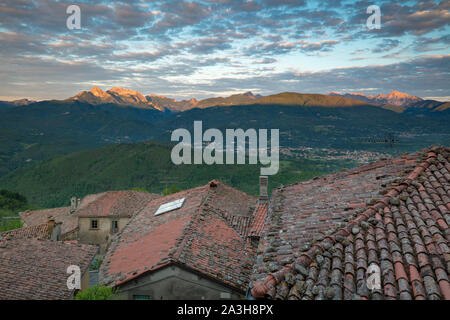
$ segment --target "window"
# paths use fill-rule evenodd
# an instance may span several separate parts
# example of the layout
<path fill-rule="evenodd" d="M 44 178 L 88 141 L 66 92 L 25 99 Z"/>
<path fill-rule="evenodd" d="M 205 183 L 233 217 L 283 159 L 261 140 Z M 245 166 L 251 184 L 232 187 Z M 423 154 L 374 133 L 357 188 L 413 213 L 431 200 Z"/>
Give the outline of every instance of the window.
<path fill-rule="evenodd" d="M 118 222 L 117 220 L 113 220 L 112 223 L 111 229 L 112 233 L 117 233 L 119 230 L 118 226 Z"/>
<path fill-rule="evenodd" d="M 146 295 L 133 295 L 133 300 L 150 300 L 150 296 Z"/>
<path fill-rule="evenodd" d="M 91 220 L 91 229 L 98 229 L 98 220 Z"/>
<path fill-rule="evenodd" d="M 161 205 L 155 213 L 154 216 L 158 215 L 174 210 L 181 208 L 184 202 L 185 198 L 183 198 Z"/>

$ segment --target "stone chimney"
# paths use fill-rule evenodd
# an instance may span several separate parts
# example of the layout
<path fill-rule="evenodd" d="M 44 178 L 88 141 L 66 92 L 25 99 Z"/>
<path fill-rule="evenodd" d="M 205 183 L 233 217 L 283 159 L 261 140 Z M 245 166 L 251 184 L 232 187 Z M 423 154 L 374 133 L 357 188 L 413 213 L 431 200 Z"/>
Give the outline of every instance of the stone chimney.
<path fill-rule="evenodd" d="M 259 179 L 259 189 L 260 187 L 259 196 L 259 200 L 262 201 L 267 201 L 268 199 L 268 176 L 260 176 Z"/>
<path fill-rule="evenodd" d="M 75 196 L 72 196 L 70 200 L 70 212 L 72 213 L 76 210 L 77 206 L 77 200 Z"/>
<path fill-rule="evenodd" d="M 48 231 L 50 235 L 52 234 L 56 224 L 55 220 L 53 216 L 50 215 L 49 214 L 47 223 L 48 227 Z"/>
<path fill-rule="evenodd" d="M 60 222 L 56 222 L 53 216 L 49 215 L 47 224 L 48 226 L 48 232 L 50 236 L 50 240 L 55 241 L 56 241 L 60 240 L 61 234 L 61 227 L 62 223 Z"/>
<path fill-rule="evenodd" d="M 54 227 L 53 231 L 51 235 L 51 240 L 53 241 L 57 241 L 61 240 L 61 230 L 62 224 L 61 222 L 57 222 Z"/>

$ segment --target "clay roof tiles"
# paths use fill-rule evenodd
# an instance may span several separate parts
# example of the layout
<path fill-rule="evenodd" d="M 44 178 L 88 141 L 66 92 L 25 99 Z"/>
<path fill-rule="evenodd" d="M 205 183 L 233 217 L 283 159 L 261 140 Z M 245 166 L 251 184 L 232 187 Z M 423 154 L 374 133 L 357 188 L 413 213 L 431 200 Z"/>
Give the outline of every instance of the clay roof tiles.
<path fill-rule="evenodd" d="M 77 228 L 77 218 L 70 214 L 70 207 L 62 207 L 58 208 L 40 210 L 28 211 L 20 212 L 19 215 L 24 222 L 28 226 L 32 226 L 41 225 L 47 223 L 49 219 L 49 217 L 53 217 L 56 223 L 61 223 L 61 234 L 63 235 L 67 233 L 72 231 Z"/>
<path fill-rule="evenodd" d="M 88 195 L 84 197 L 75 212 L 72 212 L 70 207 L 62 207 L 50 209 L 39 210 L 20 212 L 20 216 L 27 226 L 39 225 L 47 222 L 49 217 L 53 217 L 56 223 L 61 223 L 61 232 L 62 236 L 75 230 L 78 226 L 78 217 L 99 217 L 111 215 L 121 217 L 129 217 L 138 212 L 150 201 L 161 196 L 157 194 L 135 191 L 109 191 L 96 194 Z"/>
<path fill-rule="evenodd" d="M 15 238 L 15 239 L 20 238 L 27 238 L 50 239 L 51 235 L 51 231 L 48 224 L 45 223 L 43 224 L 16 229 L 3 232 L 0 233 L 0 242 Z"/>
<path fill-rule="evenodd" d="M 93 195 L 86 196 L 81 202 L 75 213 L 78 217 L 94 217 L 111 216 L 130 217 L 139 211 L 151 200 L 161 197 L 160 195 L 145 192 L 133 191 L 111 191 Z"/>
<path fill-rule="evenodd" d="M 264 222 L 266 218 L 268 207 L 268 206 L 267 202 L 258 202 L 255 209 L 254 214 L 252 225 L 250 229 L 249 235 L 258 237 L 260 236 L 264 226 Z"/>
<path fill-rule="evenodd" d="M 67 288 L 67 281 L 68 277 L 67 268 L 71 265 L 78 265 L 83 275 L 99 249 L 95 246 L 64 242 L 44 240 L 19 236 L 17 231 L 13 237 L 7 236 L 0 240 L 0 300 L 50 300 L 69 299 L 74 291 Z"/>
<path fill-rule="evenodd" d="M 104 282 L 119 285 L 144 274 L 158 269 L 172 263 L 201 273 L 209 277 L 243 291 L 247 287 L 255 252 L 250 248 L 246 235 L 250 225 L 252 212 L 251 207 L 255 202 L 256 198 L 213 180 L 210 184 L 172 194 L 152 201 L 138 214 L 133 218 L 111 245 L 100 271 L 100 277 Z M 186 198 L 181 208 L 155 216 L 154 214 L 160 205 L 182 198 Z"/>
<path fill-rule="evenodd" d="M 369 201 L 339 223 L 334 223 L 332 218 L 341 202 L 332 200 L 336 197 L 329 189 L 331 180 L 339 184 L 339 179 L 346 179 L 349 174 L 334 175 L 321 180 L 323 185 L 316 185 L 317 194 L 311 189 L 298 194 L 306 200 L 313 196 L 320 200 L 323 192 L 331 200 L 327 211 L 320 201 L 312 210 L 297 202 L 297 223 L 293 220 L 289 210 L 297 193 L 286 193 L 296 186 L 289 186 L 281 189 L 274 195 L 268 217 L 271 223 L 266 225 L 264 235 L 267 241 L 263 242 L 252 277 L 252 296 L 280 299 L 450 299 L 450 289 L 448 276 L 450 267 L 449 242 L 450 204 L 450 149 L 436 147 L 427 151 L 422 160 L 421 153 L 409 155 L 390 161 L 371 164 L 369 171 L 385 168 L 384 175 L 395 173 L 400 175 L 388 183 L 382 183 L 377 188 L 382 190 L 382 197 Z M 367 174 L 367 166 L 356 168 L 349 172 L 366 193 L 366 186 L 377 184 L 376 180 L 385 179 L 376 174 Z M 381 289 L 368 290 L 366 271 L 371 264 L 380 268 Z M 341 195 L 347 208 L 355 207 L 348 204 L 347 189 L 342 189 Z M 291 244 L 299 240 L 293 235 L 301 235 L 304 244 L 300 249 Z M 306 210 L 308 215 L 316 215 L 311 224 L 304 224 Z M 331 232 L 317 233 L 327 224 Z M 286 217 L 293 227 L 289 229 L 285 223 Z M 281 236 L 276 236 L 275 230 L 282 230 Z M 352 186 L 352 180 L 343 183 Z M 322 214 L 327 218 L 321 223 Z"/>

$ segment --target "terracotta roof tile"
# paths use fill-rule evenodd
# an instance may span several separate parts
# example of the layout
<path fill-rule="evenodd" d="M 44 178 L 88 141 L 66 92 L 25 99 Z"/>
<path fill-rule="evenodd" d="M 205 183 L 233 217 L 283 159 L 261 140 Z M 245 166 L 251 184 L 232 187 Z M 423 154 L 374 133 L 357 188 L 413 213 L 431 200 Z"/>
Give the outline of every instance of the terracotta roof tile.
<path fill-rule="evenodd" d="M 264 226 L 265 220 L 267 215 L 268 205 L 266 202 L 258 202 L 253 215 L 253 221 L 251 226 L 249 235 L 253 236 L 257 236 L 259 237 L 261 233 Z"/>
<path fill-rule="evenodd" d="M 5 240 L 21 238 L 27 238 L 50 239 L 51 235 L 51 231 L 48 224 L 44 222 L 44 224 L 21 228 L 8 231 L 0 233 L 0 241 Z"/>
<path fill-rule="evenodd" d="M 77 228 L 77 218 L 70 214 L 70 207 L 62 207 L 58 208 L 39 210 L 20 212 L 19 215 L 26 226 L 31 226 L 40 225 L 48 222 L 49 217 L 53 217 L 56 223 L 61 223 L 61 234 L 63 235 L 67 233 L 72 231 Z"/>
<path fill-rule="evenodd" d="M 256 202 L 255 198 L 235 189 L 215 181 L 210 184 L 172 194 L 149 202 L 147 206 L 133 218 L 112 243 L 100 271 L 100 279 L 104 282 L 120 285 L 145 273 L 153 271 L 172 263 L 200 272 L 207 276 L 244 291 L 247 286 L 254 257 L 254 253 L 246 236 L 252 220 L 252 206 Z M 155 216 L 154 214 L 161 205 L 182 198 L 186 198 L 181 208 Z"/>
<path fill-rule="evenodd" d="M 129 217 L 138 212 L 151 200 L 162 197 L 159 195 L 145 192 L 131 191 L 110 191 L 95 195 L 91 195 L 84 198 L 81 202 L 75 213 L 77 216 L 84 217 L 118 216 Z"/>
<path fill-rule="evenodd" d="M 83 275 L 90 263 L 96 254 L 98 249 L 94 246 L 76 244 L 57 241 L 40 240 L 34 238 L 18 237 L 7 240 L 0 241 L 0 299 L 7 300 L 14 299 L 23 300 L 45 300 L 68 299 L 72 295 L 72 291 L 67 288 L 67 278 L 68 280 L 67 268 L 71 265 L 78 265 Z"/>
<path fill-rule="evenodd" d="M 264 258 L 256 261 L 251 287 L 253 296 L 274 298 L 295 299 L 449 299 L 449 258 L 448 203 L 450 192 L 450 182 L 446 174 L 450 168 L 450 148 L 435 147 L 427 151 L 405 156 L 395 160 L 375 163 L 367 170 L 362 167 L 353 169 L 352 181 L 348 179 L 348 174 L 336 174 L 314 181 L 285 187 L 274 192 L 267 217 L 273 222 L 264 228 L 263 235 L 266 240 L 257 254 Z M 348 193 L 366 202 L 366 206 L 353 214 L 345 214 L 338 224 L 332 219 L 342 206 L 349 208 Z M 368 290 L 366 283 L 368 266 L 374 263 L 380 268 L 382 290 Z M 281 248 L 292 247 L 293 264 L 281 265 L 280 260 L 286 256 Z M 322 222 L 318 217 L 329 216 L 328 222 L 323 222 L 333 232 L 321 233 Z M 282 279 L 287 275 L 297 278 L 296 285 L 288 284 L 286 289 Z M 366 201 L 381 189 L 385 190 L 381 199 Z M 377 183 L 386 174 L 397 176 L 391 181 Z M 350 189 L 334 190 L 331 185 L 343 185 Z M 368 181 L 373 182 L 374 189 L 367 190 Z M 363 187 L 359 190 L 354 188 L 354 183 Z M 306 216 L 303 211 L 314 211 Z M 325 205 L 327 197 L 331 200 Z"/>
<path fill-rule="evenodd" d="M 96 216 L 96 217 L 109 215 L 129 217 L 141 210 L 148 202 L 161 196 L 156 194 L 134 191 L 110 191 L 86 196 L 81 200 L 80 205 L 75 212 L 71 212 L 71 207 L 66 207 L 22 212 L 18 213 L 27 226 L 32 226 L 46 223 L 49 219 L 49 217 L 53 217 L 56 223 L 61 223 L 61 235 L 63 236 L 77 229 L 79 216 Z"/>

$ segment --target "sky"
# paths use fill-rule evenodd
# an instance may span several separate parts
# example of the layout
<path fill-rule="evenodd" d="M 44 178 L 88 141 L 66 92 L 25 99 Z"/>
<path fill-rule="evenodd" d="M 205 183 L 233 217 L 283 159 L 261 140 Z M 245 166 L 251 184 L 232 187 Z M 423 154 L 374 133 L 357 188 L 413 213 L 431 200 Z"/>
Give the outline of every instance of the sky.
<path fill-rule="evenodd" d="M 288 91 L 304 93 L 357 92 L 368 94 L 386 93 L 396 90 L 423 97 L 450 102 L 450 1 L 395 1 L 375 0 L 371 1 L 301 0 L 178 0 L 144 1 L 137 0 L 103 1 L 1 0 L 0 5 L 0 101 L 27 98 L 36 100 L 51 99 L 64 99 L 96 85 L 105 90 L 116 86 L 139 91 L 144 94 L 159 94 L 178 99 L 203 98 L 248 92 L 265 95 Z M 81 18 L 80 29 L 68 29 L 66 22 L 70 15 L 65 12 L 70 5 L 79 5 Z M 381 13 L 380 29 L 369 29 L 366 23 L 371 14 L 366 11 L 370 5 L 378 5 Z"/>

